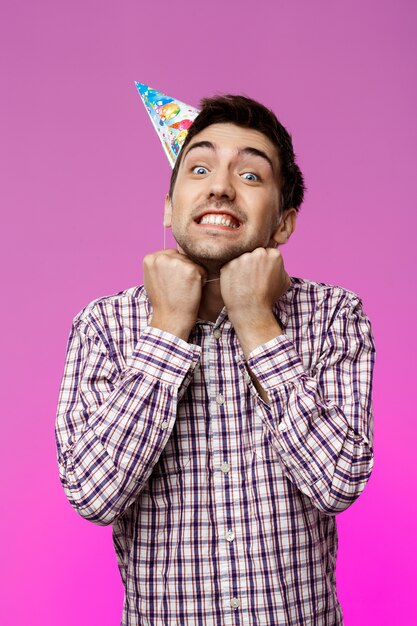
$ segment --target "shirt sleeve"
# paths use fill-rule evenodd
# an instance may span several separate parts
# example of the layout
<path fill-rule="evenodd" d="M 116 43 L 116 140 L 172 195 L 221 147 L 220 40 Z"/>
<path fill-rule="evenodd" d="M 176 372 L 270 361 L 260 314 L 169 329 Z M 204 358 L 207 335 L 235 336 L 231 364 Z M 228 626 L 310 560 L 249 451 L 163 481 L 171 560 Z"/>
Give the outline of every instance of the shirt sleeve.
<path fill-rule="evenodd" d="M 373 451 L 373 419 L 371 402 L 372 378 L 375 350 L 370 323 L 363 311 L 360 300 L 355 296 L 342 306 L 326 334 L 323 351 L 313 372 L 307 373 L 291 341 L 284 334 L 255 349 L 249 356 L 248 365 L 266 391 L 270 401 L 269 406 L 259 398 L 257 410 L 267 429 L 269 441 L 277 453 L 285 475 L 323 512 L 330 515 L 342 511 L 352 504 L 363 490 L 370 476 L 374 462 Z"/>
<path fill-rule="evenodd" d="M 68 343 L 66 361 L 57 410 L 56 432 L 60 478 L 69 501 L 82 516 L 100 525 L 110 524 L 136 499 L 152 471 L 172 432 L 177 412 L 178 394 L 191 380 L 192 372 L 200 357 L 200 347 L 189 344 L 175 336 L 151 327 L 145 329 L 126 364 L 126 368 L 121 374 L 103 342 L 88 323 L 75 319 Z"/>

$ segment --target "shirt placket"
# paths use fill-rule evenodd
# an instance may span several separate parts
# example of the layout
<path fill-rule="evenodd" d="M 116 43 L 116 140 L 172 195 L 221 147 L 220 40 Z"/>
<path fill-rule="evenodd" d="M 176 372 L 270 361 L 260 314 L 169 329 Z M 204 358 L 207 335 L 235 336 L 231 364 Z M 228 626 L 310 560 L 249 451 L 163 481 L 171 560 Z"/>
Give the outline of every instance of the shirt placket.
<path fill-rule="evenodd" d="M 228 433 L 235 426 L 228 414 L 228 407 L 231 403 L 228 393 L 227 382 L 224 378 L 225 367 L 219 366 L 219 360 L 223 358 L 222 337 L 226 331 L 224 326 L 215 325 L 208 340 L 207 361 L 209 366 L 208 387 L 211 445 L 214 472 L 213 476 L 215 511 L 217 530 L 220 582 L 221 602 L 223 610 L 223 619 L 222 624 L 226 626 L 235 626 L 240 623 L 238 611 L 241 605 L 236 567 L 238 558 L 239 544 L 239 531 L 233 512 L 233 495 L 234 489 L 232 452 L 228 445 L 228 438 L 222 434 L 222 424 L 227 420 Z"/>

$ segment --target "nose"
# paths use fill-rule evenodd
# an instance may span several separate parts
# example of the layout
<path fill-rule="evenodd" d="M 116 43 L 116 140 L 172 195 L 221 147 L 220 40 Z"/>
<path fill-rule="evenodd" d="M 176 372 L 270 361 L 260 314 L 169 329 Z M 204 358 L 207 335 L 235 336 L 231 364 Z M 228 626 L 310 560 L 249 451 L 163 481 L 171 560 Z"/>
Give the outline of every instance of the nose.
<path fill-rule="evenodd" d="M 217 200 L 226 199 L 232 202 L 235 198 L 236 192 L 232 180 L 232 173 L 225 167 L 223 168 L 217 168 L 211 175 L 209 179 L 209 198 Z"/>

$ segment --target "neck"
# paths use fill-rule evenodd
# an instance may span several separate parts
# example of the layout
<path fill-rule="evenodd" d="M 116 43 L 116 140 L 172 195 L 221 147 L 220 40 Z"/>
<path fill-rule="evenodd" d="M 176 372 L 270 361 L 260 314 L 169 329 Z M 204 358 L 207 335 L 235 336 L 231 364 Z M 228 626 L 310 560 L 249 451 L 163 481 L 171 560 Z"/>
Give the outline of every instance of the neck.
<path fill-rule="evenodd" d="M 219 276 L 209 274 L 206 284 L 203 286 L 202 293 L 198 315 L 199 318 L 205 320 L 215 322 L 224 305 L 224 303 L 221 294 Z"/>

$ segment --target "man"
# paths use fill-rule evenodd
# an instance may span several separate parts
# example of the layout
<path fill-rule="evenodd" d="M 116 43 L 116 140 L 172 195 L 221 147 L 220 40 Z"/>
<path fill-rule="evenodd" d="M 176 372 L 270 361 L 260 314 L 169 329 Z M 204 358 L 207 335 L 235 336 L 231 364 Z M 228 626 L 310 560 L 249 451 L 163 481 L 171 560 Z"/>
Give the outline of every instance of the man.
<path fill-rule="evenodd" d="M 98 524 L 113 524 L 115 546 L 125 590 L 123 626 L 183 626 L 264 625 L 273 626 L 335 626 L 344 623 L 334 584 L 337 541 L 335 515 L 352 504 L 364 488 L 373 466 L 371 388 L 374 348 L 370 326 L 357 295 L 344 289 L 288 276 L 279 247 L 292 236 L 303 195 L 303 179 L 295 160 L 290 136 L 271 111 L 252 100 L 235 95 L 203 100 L 203 109 L 191 127 L 174 168 L 165 208 L 165 225 L 171 227 L 179 249 L 159 251 L 144 258 L 144 285 L 93 302 L 74 319 L 58 410 L 57 433 L 61 479 L 70 502 L 82 516 Z"/>

